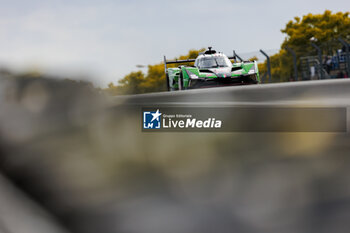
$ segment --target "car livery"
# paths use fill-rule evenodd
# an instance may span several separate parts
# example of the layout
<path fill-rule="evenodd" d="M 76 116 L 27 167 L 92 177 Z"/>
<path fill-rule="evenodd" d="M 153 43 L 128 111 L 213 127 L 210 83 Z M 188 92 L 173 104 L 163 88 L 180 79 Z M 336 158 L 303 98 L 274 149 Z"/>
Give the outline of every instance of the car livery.
<path fill-rule="evenodd" d="M 164 55 L 164 63 L 168 90 L 170 91 L 190 89 L 205 87 L 210 87 L 225 86 L 241 84 L 255 84 L 260 83 L 259 73 L 257 63 L 256 61 L 244 61 L 234 52 L 234 57 L 228 57 L 222 53 L 214 51 L 210 46 L 204 53 L 202 53 L 195 59 L 167 61 Z M 189 66 L 181 65 L 175 68 L 167 68 L 167 64 L 188 63 L 194 63 L 194 66 Z M 237 57 L 241 61 L 237 62 Z"/>

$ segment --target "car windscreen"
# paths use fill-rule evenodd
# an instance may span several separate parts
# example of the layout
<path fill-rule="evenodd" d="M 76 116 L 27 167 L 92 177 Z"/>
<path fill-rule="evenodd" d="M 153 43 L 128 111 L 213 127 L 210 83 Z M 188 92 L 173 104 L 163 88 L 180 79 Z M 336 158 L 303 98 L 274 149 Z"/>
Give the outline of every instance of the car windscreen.
<path fill-rule="evenodd" d="M 219 56 L 217 57 L 204 57 L 199 59 L 197 64 L 198 68 L 202 68 L 200 69 L 207 68 L 213 68 L 224 67 L 228 67 L 232 65 L 228 58 L 227 58 L 223 56 Z"/>

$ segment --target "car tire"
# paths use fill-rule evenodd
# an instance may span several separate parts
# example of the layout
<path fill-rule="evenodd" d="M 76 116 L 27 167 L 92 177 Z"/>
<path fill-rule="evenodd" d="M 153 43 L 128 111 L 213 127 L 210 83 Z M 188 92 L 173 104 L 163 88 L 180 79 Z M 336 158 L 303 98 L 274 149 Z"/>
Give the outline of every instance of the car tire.
<path fill-rule="evenodd" d="M 181 71 L 178 79 L 178 90 L 183 90 L 184 89 L 183 82 L 183 75 Z"/>
<path fill-rule="evenodd" d="M 252 75 L 251 75 L 244 78 L 244 83 L 247 84 L 256 84 L 258 83 L 256 74 Z"/>
<path fill-rule="evenodd" d="M 169 76 L 166 72 L 166 76 L 167 88 L 168 91 L 171 91 L 172 89 L 170 86 L 170 81 Z"/>

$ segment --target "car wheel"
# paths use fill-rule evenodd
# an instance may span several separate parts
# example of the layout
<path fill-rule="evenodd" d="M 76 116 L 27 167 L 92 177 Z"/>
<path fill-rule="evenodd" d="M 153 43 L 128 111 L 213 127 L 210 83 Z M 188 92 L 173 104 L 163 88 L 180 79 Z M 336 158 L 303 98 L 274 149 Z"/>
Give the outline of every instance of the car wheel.
<path fill-rule="evenodd" d="M 168 75 L 166 72 L 166 76 L 167 88 L 168 91 L 171 91 L 172 88 L 170 88 L 170 80 Z"/>
<path fill-rule="evenodd" d="M 183 86 L 183 76 L 181 71 L 178 79 L 178 90 L 183 90 L 184 89 Z"/>
<path fill-rule="evenodd" d="M 244 78 L 244 83 L 249 84 L 256 84 L 258 83 L 256 74 L 252 75 L 249 76 Z"/>

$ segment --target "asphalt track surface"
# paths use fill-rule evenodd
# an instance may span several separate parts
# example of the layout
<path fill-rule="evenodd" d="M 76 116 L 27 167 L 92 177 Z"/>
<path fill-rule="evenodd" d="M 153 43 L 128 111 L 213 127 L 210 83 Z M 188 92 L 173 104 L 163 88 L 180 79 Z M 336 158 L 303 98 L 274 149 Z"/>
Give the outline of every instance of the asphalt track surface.
<path fill-rule="evenodd" d="M 236 86 L 207 88 L 191 90 L 145 94 L 117 97 L 115 102 L 124 106 L 133 106 L 136 108 L 146 107 L 150 109 L 167 108 L 177 108 L 177 112 L 186 112 L 186 108 L 207 108 L 210 116 L 211 109 L 227 109 L 223 115 L 229 115 L 225 120 L 230 126 L 225 127 L 225 132 L 229 131 L 250 132 L 302 132 L 331 132 L 348 131 L 350 119 L 349 117 L 350 91 L 350 79 L 334 79 L 332 80 L 321 80 L 253 85 L 244 85 Z M 325 114 L 321 111 L 307 115 L 305 108 L 313 109 L 320 108 L 342 108 L 346 119 L 344 120 L 339 117 L 334 117 L 333 113 Z M 251 112 L 241 111 L 237 109 L 248 108 L 253 109 Z M 290 113 L 277 110 L 290 108 Z M 337 121 L 342 122 L 342 126 L 335 126 Z M 304 118 L 304 120 L 294 120 L 297 118 Z M 318 125 L 324 125 L 322 130 Z M 232 118 L 233 123 L 229 118 Z"/>
<path fill-rule="evenodd" d="M 350 79 L 337 79 L 335 80 L 325 80 L 305 81 L 282 83 L 264 84 L 210 88 L 191 90 L 147 94 L 143 94 L 128 96 L 116 97 L 116 102 L 119 103 L 119 101 L 132 105 L 189 105 L 193 104 L 198 105 L 260 105 L 277 104 L 282 105 L 305 104 L 348 106 L 350 94 Z"/>
<path fill-rule="evenodd" d="M 0 201 L 4 207 L 0 206 L 0 233 L 44 232 L 102 233 L 184 233 L 279 232 L 283 233 L 334 232 L 350 232 L 350 204 L 350 137 L 348 133 L 297 133 L 293 132 L 277 133 L 141 133 L 139 111 L 141 107 L 198 106 L 218 106 L 341 107 L 348 109 L 350 105 L 350 79 L 310 81 L 213 88 L 115 97 L 103 97 L 83 87 L 67 85 L 58 81 L 48 80 L 11 80 L 1 81 L 0 92 Z M 33 214 L 42 216 L 33 220 Z"/>

